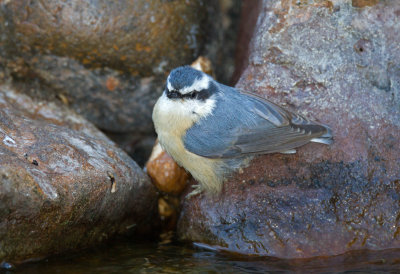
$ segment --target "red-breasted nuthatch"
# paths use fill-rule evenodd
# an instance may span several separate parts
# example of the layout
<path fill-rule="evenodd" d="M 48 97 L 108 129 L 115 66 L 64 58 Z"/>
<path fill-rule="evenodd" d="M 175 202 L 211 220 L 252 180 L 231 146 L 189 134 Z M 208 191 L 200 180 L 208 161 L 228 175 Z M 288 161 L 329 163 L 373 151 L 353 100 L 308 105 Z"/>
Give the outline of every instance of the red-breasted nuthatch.
<path fill-rule="evenodd" d="M 188 171 L 200 184 L 197 189 L 189 195 L 198 193 L 204 190 L 210 193 L 218 193 L 221 189 L 224 180 L 234 171 L 248 164 L 249 160 L 253 155 L 279 152 L 284 153 L 295 153 L 295 148 L 310 142 L 316 142 L 326 144 L 332 144 L 331 130 L 327 126 L 308 120 L 301 116 L 293 113 L 259 96 L 232 88 L 219 83 L 206 74 L 187 66 L 174 69 L 167 78 L 166 88 L 154 107 L 153 114 L 153 120 L 160 144 L 174 160 Z"/>

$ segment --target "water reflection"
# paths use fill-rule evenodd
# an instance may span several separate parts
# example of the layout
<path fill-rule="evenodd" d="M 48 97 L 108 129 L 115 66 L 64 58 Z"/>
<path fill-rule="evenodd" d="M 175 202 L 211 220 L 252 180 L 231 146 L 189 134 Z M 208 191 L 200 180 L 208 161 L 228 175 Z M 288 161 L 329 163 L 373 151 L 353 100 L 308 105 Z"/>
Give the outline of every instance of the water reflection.
<path fill-rule="evenodd" d="M 233 254 L 221 253 L 178 244 L 159 245 L 155 243 L 140 243 L 118 242 L 111 245 L 104 246 L 65 256 L 50 258 L 40 262 L 27 264 L 17 267 L 16 272 L 37 273 L 180 273 L 184 272 L 197 273 L 236 273 L 241 272 L 249 273 L 290 272 L 294 271 L 305 272 L 396 272 L 400 270 L 400 249 L 385 250 L 377 252 L 367 251 L 357 251 L 338 256 L 298 260 L 284 260 L 267 257 L 257 257 L 241 256 Z"/>

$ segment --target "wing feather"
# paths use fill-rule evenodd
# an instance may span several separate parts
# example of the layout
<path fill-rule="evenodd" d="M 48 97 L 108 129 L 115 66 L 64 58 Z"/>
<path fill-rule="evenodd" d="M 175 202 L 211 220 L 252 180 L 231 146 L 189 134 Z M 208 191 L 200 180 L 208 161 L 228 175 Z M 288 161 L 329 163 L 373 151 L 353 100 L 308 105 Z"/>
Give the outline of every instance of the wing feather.
<path fill-rule="evenodd" d="M 301 116 L 288 111 L 273 103 L 263 98 L 256 95 L 241 91 L 241 96 L 237 90 L 224 86 L 224 93 L 221 97 L 215 110 L 214 114 L 200 120 L 197 124 L 187 131 L 184 141 L 186 149 L 198 155 L 209 158 L 232 158 L 255 154 L 262 154 L 287 151 L 307 143 L 316 138 L 331 138 L 330 129 L 323 125 L 308 120 Z M 232 107 L 233 104 L 241 107 Z"/>

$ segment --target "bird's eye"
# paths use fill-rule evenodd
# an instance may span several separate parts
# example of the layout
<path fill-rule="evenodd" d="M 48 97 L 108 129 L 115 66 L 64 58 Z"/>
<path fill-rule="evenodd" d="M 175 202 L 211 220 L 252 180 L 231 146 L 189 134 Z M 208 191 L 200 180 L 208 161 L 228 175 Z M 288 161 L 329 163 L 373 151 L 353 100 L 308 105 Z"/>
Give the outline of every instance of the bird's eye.
<path fill-rule="evenodd" d="M 198 96 L 199 92 L 197 91 L 193 91 L 191 92 L 186 94 L 181 97 L 191 99 L 196 99 Z"/>

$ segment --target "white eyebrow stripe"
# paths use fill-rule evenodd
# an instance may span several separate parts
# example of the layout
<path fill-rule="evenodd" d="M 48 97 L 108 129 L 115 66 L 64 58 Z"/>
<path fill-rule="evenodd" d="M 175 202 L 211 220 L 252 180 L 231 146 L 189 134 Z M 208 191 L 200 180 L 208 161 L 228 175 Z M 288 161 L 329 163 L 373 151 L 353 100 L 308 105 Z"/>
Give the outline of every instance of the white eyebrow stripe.
<path fill-rule="evenodd" d="M 204 76 L 200 79 L 196 79 L 192 85 L 182 88 L 180 91 L 181 94 L 186 94 L 196 90 L 200 91 L 201 90 L 206 89 L 209 87 L 210 81 L 209 77 L 205 75 L 202 75 Z"/>
<path fill-rule="evenodd" d="M 170 82 L 169 83 L 169 79 L 168 77 L 167 84 L 167 89 L 171 91 L 172 89 L 173 91 L 173 88 Z"/>
<path fill-rule="evenodd" d="M 169 75 L 167 79 L 167 89 L 169 90 L 173 90 L 173 88 L 170 82 L 170 76 L 172 75 Z"/>

